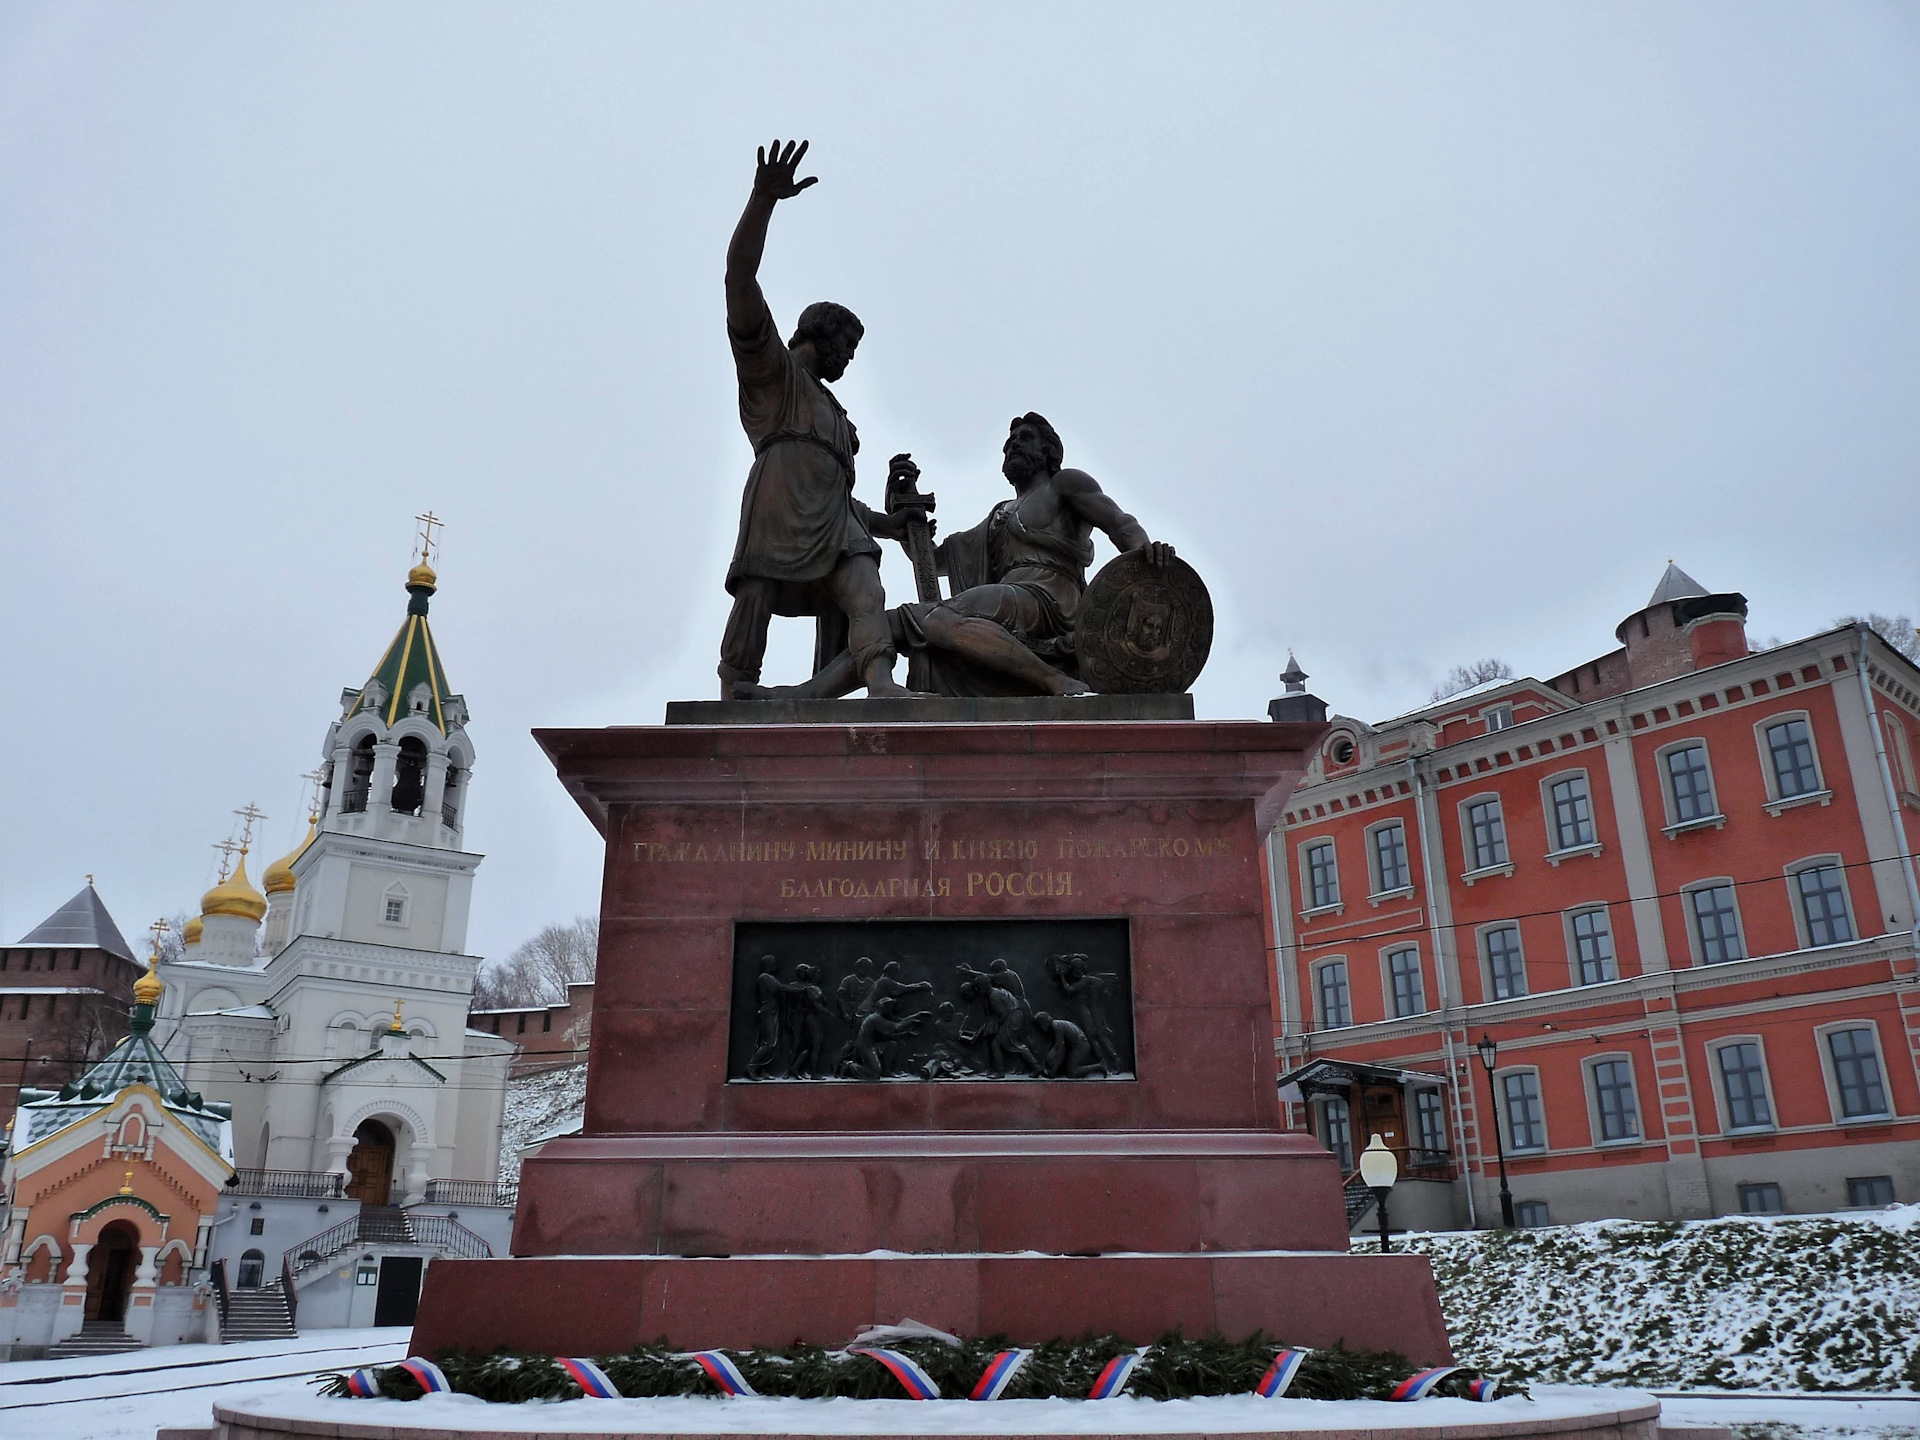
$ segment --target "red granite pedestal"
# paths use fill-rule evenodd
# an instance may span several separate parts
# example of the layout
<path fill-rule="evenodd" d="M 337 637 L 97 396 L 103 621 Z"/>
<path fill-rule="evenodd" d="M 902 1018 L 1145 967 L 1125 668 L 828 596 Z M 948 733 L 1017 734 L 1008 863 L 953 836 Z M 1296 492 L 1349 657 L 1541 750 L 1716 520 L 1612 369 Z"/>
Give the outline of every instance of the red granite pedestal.
<path fill-rule="evenodd" d="M 1119 720 L 922 724 L 687 725 L 536 733 L 565 783 L 608 841 L 584 1133 L 549 1145 L 523 1169 L 512 1260 L 439 1262 L 429 1268 L 415 1348 L 508 1346 L 566 1354 L 605 1353 L 664 1336 L 684 1348 L 845 1342 L 860 1326 L 910 1317 L 947 1329 L 1029 1342 L 1089 1332 L 1271 1334 L 1294 1343 L 1396 1349 L 1425 1364 L 1450 1358 L 1433 1282 L 1424 1257 L 1349 1255 L 1336 1162 L 1315 1140 L 1281 1131 L 1274 1062 L 1262 838 L 1301 772 L 1320 725 Z M 1125 918 L 1131 959 L 1134 1080 L 728 1081 L 736 921 L 1007 918 Z"/>

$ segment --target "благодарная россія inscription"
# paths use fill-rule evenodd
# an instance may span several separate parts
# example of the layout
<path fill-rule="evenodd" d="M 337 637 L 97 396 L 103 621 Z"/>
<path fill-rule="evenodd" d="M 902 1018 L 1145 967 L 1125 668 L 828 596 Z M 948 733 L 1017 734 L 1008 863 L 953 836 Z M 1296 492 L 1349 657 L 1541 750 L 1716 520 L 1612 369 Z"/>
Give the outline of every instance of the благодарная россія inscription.
<path fill-rule="evenodd" d="M 996 921 L 742 922 L 736 926 L 728 1075 L 736 1081 L 841 1080 L 1132 1079 L 1134 1066 L 1131 979 L 1125 919 Z"/>

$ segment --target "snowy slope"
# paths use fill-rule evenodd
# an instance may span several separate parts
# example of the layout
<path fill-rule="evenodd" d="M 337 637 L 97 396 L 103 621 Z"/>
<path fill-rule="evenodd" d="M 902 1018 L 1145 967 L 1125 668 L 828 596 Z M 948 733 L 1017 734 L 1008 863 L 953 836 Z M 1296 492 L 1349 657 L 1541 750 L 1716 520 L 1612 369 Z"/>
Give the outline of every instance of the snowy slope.
<path fill-rule="evenodd" d="M 1612 1221 L 1543 1229 L 1409 1235 L 1404 1244 L 1431 1257 L 1455 1351 L 1465 1363 L 1557 1383 L 1804 1390 L 1920 1389 L 1920 1205 L 1883 1211 L 1799 1217 L 1733 1217 L 1685 1224 Z"/>
<path fill-rule="evenodd" d="M 518 1183 L 522 1148 L 555 1133 L 577 1127 L 583 1118 L 587 1066 L 583 1063 L 508 1081 L 500 1156 L 500 1180 L 504 1186 Z"/>

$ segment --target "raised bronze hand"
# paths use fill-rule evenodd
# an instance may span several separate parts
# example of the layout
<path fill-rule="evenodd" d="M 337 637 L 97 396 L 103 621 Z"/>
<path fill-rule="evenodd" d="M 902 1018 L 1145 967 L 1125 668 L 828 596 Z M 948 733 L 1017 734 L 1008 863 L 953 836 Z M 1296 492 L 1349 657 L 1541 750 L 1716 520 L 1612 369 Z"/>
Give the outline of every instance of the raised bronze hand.
<path fill-rule="evenodd" d="M 776 201 L 793 197 L 817 182 L 818 176 L 795 180 L 795 173 L 811 142 L 787 142 L 783 152 L 781 142 L 776 139 L 769 146 L 757 150 L 757 168 L 753 187 L 754 193 Z"/>

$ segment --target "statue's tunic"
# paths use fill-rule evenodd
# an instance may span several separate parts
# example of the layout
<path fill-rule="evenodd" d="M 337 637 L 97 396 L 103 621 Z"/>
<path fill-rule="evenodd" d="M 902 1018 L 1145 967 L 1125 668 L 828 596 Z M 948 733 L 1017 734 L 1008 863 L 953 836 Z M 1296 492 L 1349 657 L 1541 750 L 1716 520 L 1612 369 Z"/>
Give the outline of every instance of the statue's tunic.
<path fill-rule="evenodd" d="M 752 335 L 729 334 L 736 363 L 741 423 L 757 454 L 742 499 L 738 537 L 725 584 L 732 594 L 744 578 L 775 581 L 772 611 L 786 616 L 838 613 L 819 585 L 847 555 L 881 553 L 867 526 L 867 507 L 852 499 L 857 432 L 830 391 L 796 362 L 777 333 L 770 313 L 765 312 Z"/>

